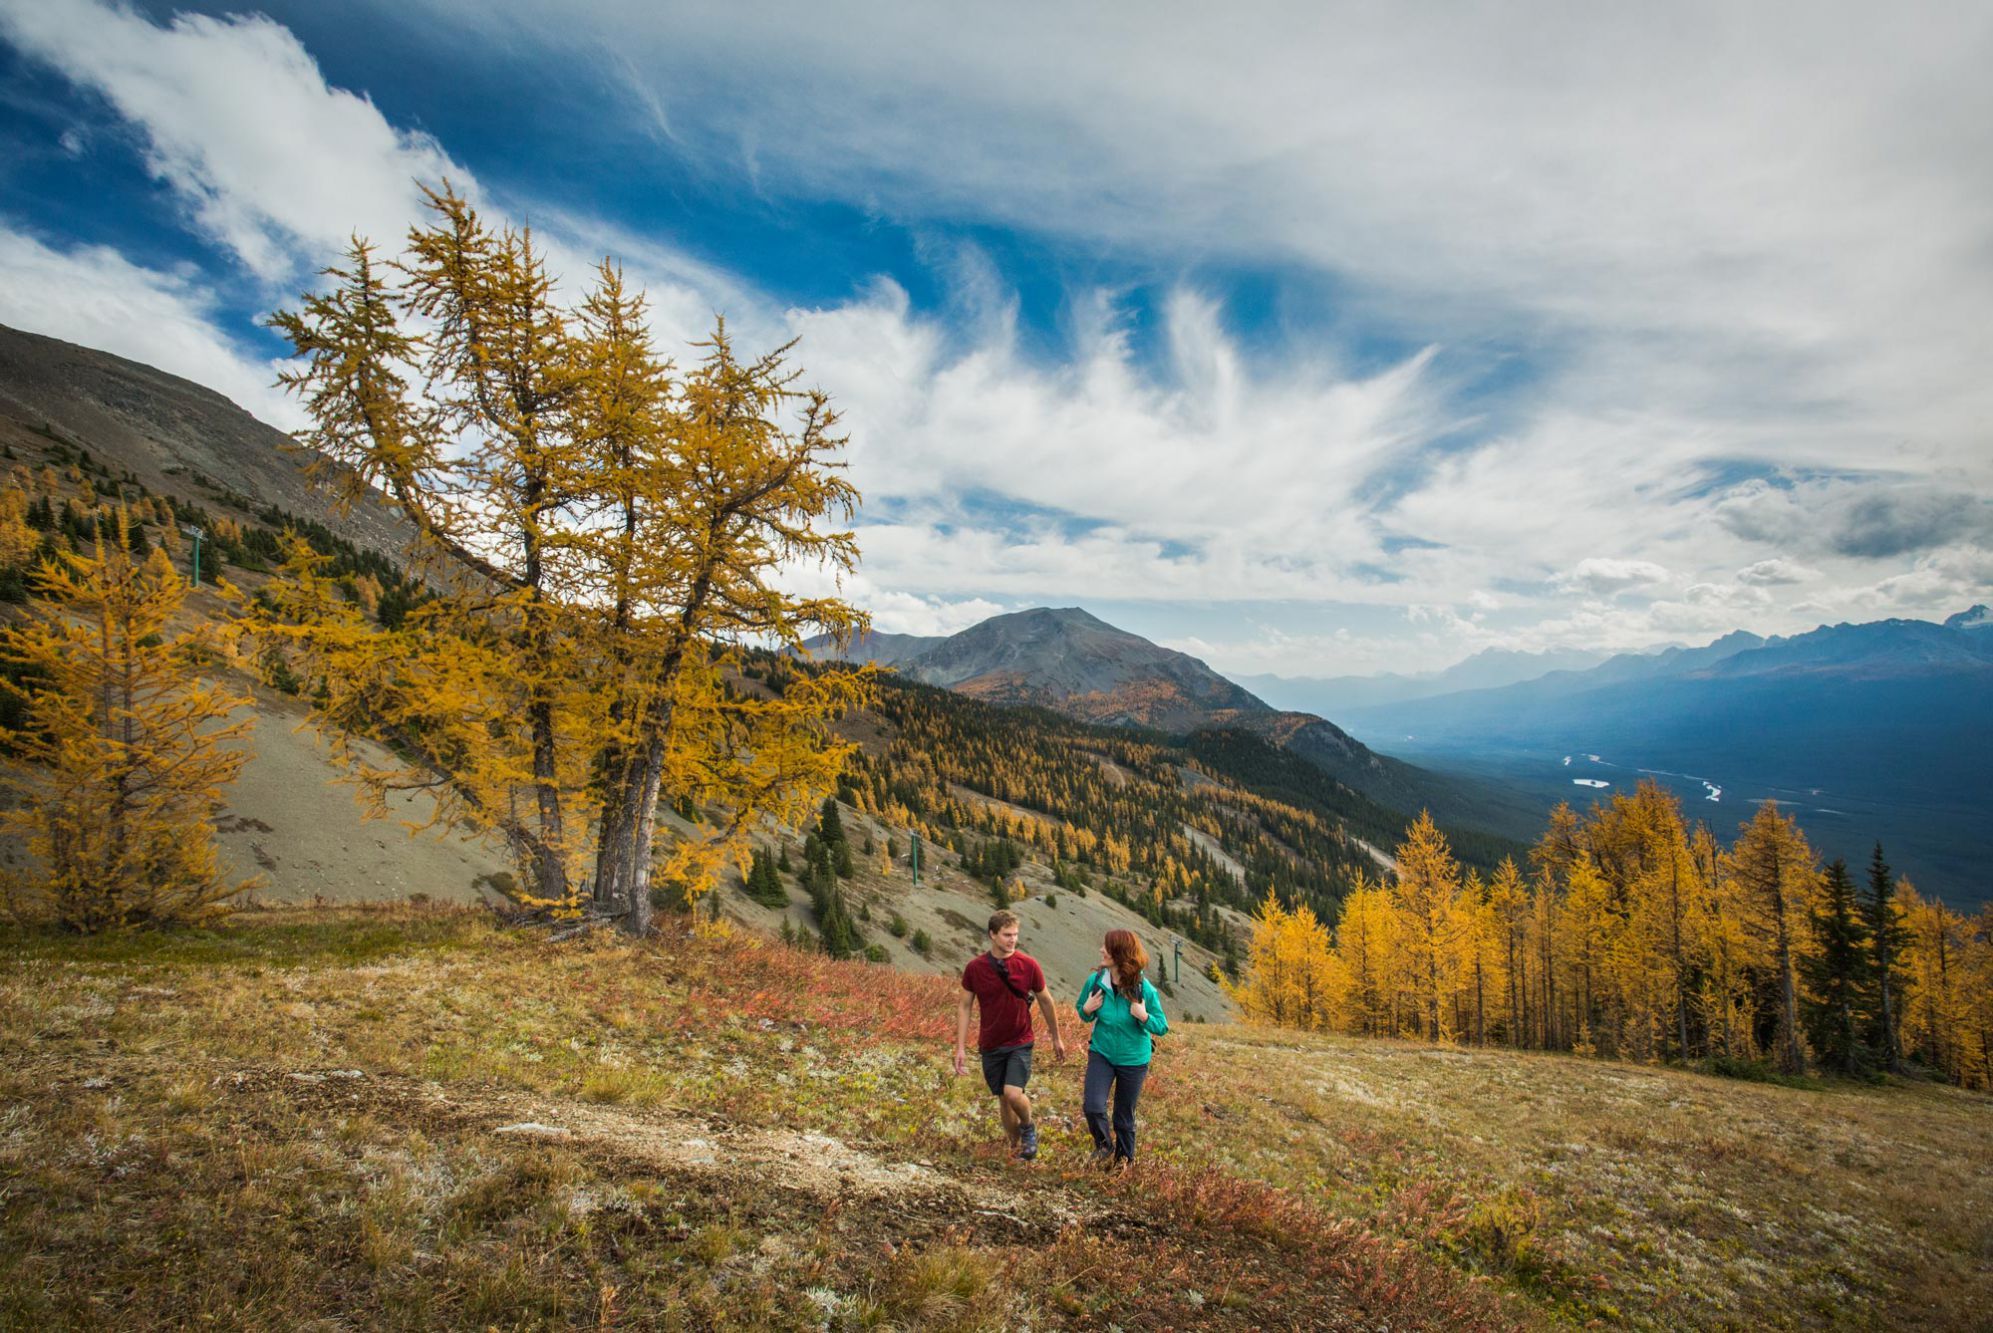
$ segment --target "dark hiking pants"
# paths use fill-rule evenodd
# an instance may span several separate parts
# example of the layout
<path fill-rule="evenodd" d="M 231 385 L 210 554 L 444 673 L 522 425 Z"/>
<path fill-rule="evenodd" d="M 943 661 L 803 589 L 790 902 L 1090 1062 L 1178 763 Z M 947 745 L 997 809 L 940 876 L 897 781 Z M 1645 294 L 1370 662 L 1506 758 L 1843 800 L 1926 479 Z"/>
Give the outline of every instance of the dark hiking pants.
<path fill-rule="evenodd" d="M 1116 1159 L 1132 1161 L 1135 1153 L 1136 1135 L 1135 1108 L 1150 1066 L 1119 1066 L 1111 1064 L 1097 1052 L 1090 1051 L 1084 1081 L 1083 1112 L 1097 1149 L 1104 1150 L 1111 1148 Z M 1110 1141 L 1108 1107 L 1110 1084 L 1112 1088 L 1112 1137 Z"/>

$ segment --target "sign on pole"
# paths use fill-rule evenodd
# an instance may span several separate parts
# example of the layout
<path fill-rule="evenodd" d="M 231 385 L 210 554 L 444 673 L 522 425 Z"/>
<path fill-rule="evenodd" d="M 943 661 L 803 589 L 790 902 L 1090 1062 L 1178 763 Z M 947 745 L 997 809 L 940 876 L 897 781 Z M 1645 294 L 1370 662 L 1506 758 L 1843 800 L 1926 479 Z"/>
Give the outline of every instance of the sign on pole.
<path fill-rule="evenodd" d="M 201 543 L 205 532 L 201 527 L 189 524 L 182 526 L 182 531 L 192 539 L 192 559 L 191 563 L 192 579 L 192 586 L 199 587 L 201 582 L 200 561 Z"/>

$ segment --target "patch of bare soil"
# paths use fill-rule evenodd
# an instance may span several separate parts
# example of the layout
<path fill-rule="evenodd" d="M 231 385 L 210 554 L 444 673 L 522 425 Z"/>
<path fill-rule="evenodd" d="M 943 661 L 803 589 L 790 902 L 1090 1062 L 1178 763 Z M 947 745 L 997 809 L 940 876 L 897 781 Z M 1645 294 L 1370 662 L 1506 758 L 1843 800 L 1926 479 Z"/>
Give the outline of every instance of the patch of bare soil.
<path fill-rule="evenodd" d="M 1127 772 L 1106 755 L 1091 751 L 1084 751 L 1084 753 L 1098 765 L 1106 779 L 1116 788 L 1125 787 L 1131 782 Z"/>
<path fill-rule="evenodd" d="M 492 1089 L 446 1088 L 414 1078 L 349 1070 L 297 1071 L 250 1069 L 233 1076 L 259 1093 L 333 1119 L 359 1113 L 436 1138 L 542 1141 L 581 1155 L 606 1179 L 654 1178 L 764 1230 L 761 1252 L 799 1248 L 827 1228 L 853 1253 L 888 1254 L 935 1245 L 989 1247 L 1018 1261 L 1031 1254 L 1066 1273 L 1053 1290 L 1097 1285 L 1090 1268 L 1113 1253 L 1128 1263 L 1138 1257 L 1200 1285 L 1213 1264 L 1254 1295 L 1231 1308 L 1197 1307 L 1196 1327 L 1219 1329 L 1349 1329 L 1375 1326 L 1343 1286 L 1252 1239 L 1162 1216 L 1114 1194 L 1080 1189 L 1055 1170 L 987 1167 L 965 1171 L 935 1162 L 896 1161 L 827 1135 L 748 1126 L 673 1109 L 600 1105 Z M 1179 1327 L 1146 1308 L 1130 1307 L 1123 1313 L 1131 1327 Z M 1147 1299 L 1175 1305 L 1174 1288 Z M 1055 1315 L 1052 1327 L 1072 1327 Z"/>
<path fill-rule="evenodd" d="M 434 809 L 426 794 L 396 793 L 391 820 L 368 820 L 328 749 L 304 723 L 307 710 L 298 702 L 257 687 L 254 730 L 236 746 L 249 755 L 241 777 L 225 791 L 225 809 L 216 826 L 223 861 L 236 875 L 262 874 L 265 883 L 255 896 L 263 902 L 358 902 L 424 897 L 437 902 L 477 902 L 479 880 L 508 870 L 511 863 L 497 847 L 469 834 L 444 828 L 411 834 L 410 827 L 428 822 Z M 393 762 L 385 751 L 364 741 L 357 743 L 366 761 L 381 766 Z"/>
<path fill-rule="evenodd" d="M 965 1180 L 934 1162 L 893 1161 L 825 1134 L 746 1126 L 666 1108 L 629 1107 L 542 1097 L 527 1093 L 438 1085 L 414 1078 L 341 1070 L 285 1072 L 251 1068 L 231 1076 L 235 1085 L 285 1093 L 296 1104 L 343 1116 L 362 1110 L 377 1119 L 439 1135 L 553 1143 L 582 1154 L 610 1178 L 644 1173 L 697 1180 L 702 1191 L 750 1199 L 780 1196 L 803 1209 L 871 1207 L 900 1222 L 889 1228 L 898 1244 L 941 1227 L 968 1228 L 989 1244 L 1048 1242 L 1081 1217 L 1081 1207 L 1059 1190 L 1020 1188 L 1022 1172 Z M 1096 1207 L 1088 1210 L 1088 1226 L 1146 1230 L 1147 1220 L 1118 1211 L 1104 1220 Z"/>

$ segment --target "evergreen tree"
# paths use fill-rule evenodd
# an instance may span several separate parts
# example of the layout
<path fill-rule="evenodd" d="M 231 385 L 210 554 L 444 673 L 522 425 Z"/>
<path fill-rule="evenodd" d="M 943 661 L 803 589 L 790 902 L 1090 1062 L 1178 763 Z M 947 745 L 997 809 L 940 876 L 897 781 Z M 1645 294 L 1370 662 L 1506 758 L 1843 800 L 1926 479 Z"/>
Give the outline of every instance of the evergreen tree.
<path fill-rule="evenodd" d="M 1868 873 L 1867 891 L 1859 905 L 1871 952 L 1867 976 L 1871 992 L 1866 1008 L 1871 1024 L 1865 1039 L 1891 1073 L 1902 1071 L 1899 1003 L 1902 956 L 1911 934 L 1897 907 L 1894 878 L 1879 841 L 1875 845 Z"/>
<path fill-rule="evenodd" d="M 834 846 L 845 844 L 846 838 L 836 797 L 828 797 L 823 801 L 817 832 L 823 842 Z"/>
<path fill-rule="evenodd" d="M 828 866 L 818 866 L 812 877 L 812 900 L 817 913 L 822 949 L 829 956 L 839 959 L 848 958 L 863 951 L 864 942 L 846 904 L 842 890 Z"/>
<path fill-rule="evenodd" d="M 744 888 L 751 900 L 770 908 L 781 908 L 787 906 L 788 896 L 777 872 L 775 862 L 765 849 L 756 848 L 752 855 L 751 866 Z"/>
<path fill-rule="evenodd" d="M 1870 949 L 1854 888 L 1842 859 L 1836 859 L 1827 869 L 1820 903 L 1813 915 L 1814 948 L 1802 957 L 1802 969 L 1807 985 L 1804 1009 L 1807 1031 L 1814 1050 L 1825 1066 L 1852 1076 L 1868 1063 L 1870 1053 L 1864 1042 L 1863 1001 L 1867 993 Z"/>

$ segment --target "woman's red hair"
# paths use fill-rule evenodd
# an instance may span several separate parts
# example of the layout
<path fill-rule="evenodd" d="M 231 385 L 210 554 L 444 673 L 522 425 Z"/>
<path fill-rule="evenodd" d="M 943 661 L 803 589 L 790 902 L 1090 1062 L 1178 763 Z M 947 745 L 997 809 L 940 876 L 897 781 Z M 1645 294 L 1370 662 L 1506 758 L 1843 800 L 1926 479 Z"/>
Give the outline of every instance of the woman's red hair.
<path fill-rule="evenodd" d="M 1140 994 L 1142 974 L 1150 959 L 1140 940 L 1131 930 L 1114 928 L 1105 935 L 1104 946 L 1113 964 L 1115 989 L 1130 998 Z"/>

